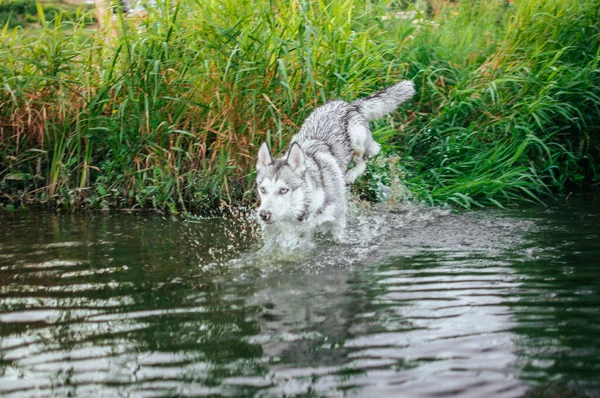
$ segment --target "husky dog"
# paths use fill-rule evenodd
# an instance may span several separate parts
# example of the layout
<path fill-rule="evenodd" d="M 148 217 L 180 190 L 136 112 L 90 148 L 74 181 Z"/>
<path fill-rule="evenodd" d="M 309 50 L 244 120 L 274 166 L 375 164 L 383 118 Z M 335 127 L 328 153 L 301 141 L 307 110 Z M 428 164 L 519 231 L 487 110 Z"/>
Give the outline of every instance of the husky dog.
<path fill-rule="evenodd" d="M 366 159 L 379 153 L 380 145 L 374 141 L 369 126 L 369 120 L 380 118 L 392 112 L 402 103 L 410 99 L 415 93 L 412 81 L 403 81 L 388 88 L 351 103 L 343 101 L 331 101 L 318 108 L 306 119 L 299 132 L 292 138 L 290 147 L 281 159 L 273 159 L 266 143 L 261 145 L 258 155 L 256 179 L 261 202 L 258 212 L 264 234 L 279 235 L 289 233 L 300 234 L 314 230 L 318 226 L 327 225 L 336 240 L 340 240 L 346 225 L 346 185 L 352 184 L 366 170 Z"/>

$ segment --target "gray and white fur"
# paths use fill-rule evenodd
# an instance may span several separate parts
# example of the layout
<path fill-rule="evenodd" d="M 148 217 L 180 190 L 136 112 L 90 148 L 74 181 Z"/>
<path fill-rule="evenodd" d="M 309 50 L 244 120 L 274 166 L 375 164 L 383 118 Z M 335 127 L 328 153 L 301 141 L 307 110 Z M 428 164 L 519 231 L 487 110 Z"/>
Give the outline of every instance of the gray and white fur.
<path fill-rule="evenodd" d="M 351 184 L 366 170 L 366 160 L 380 152 L 380 145 L 374 141 L 369 126 L 369 120 L 380 118 L 394 111 L 398 106 L 411 98 L 415 93 L 413 81 L 404 81 L 351 103 L 343 101 L 331 101 L 318 108 L 306 119 L 299 132 L 293 137 L 289 148 L 282 158 L 273 159 L 266 143 L 262 144 L 258 154 L 256 179 L 261 201 L 258 213 L 265 234 L 283 235 L 296 234 L 311 231 L 322 225 L 327 225 L 333 233 L 334 238 L 340 239 L 346 226 L 347 200 L 346 184 Z"/>

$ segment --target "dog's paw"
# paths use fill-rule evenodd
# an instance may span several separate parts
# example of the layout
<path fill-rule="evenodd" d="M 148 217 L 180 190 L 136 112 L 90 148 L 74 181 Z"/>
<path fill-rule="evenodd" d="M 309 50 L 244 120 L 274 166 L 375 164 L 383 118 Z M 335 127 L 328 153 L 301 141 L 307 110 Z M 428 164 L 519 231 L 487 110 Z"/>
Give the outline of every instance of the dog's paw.
<path fill-rule="evenodd" d="M 339 244 L 343 244 L 347 242 L 346 235 L 343 233 L 335 233 L 332 235 L 332 239 L 334 243 Z"/>

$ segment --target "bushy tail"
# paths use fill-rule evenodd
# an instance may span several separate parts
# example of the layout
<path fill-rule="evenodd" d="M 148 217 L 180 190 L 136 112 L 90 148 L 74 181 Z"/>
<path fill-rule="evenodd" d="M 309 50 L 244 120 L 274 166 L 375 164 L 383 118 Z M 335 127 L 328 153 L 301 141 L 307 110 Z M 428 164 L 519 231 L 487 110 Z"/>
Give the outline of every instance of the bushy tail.
<path fill-rule="evenodd" d="M 401 104 L 407 101 L 415 94 L 414 83 L 408 80 L 406 80 L 361 99 L 354 101 L 352 104 L 357 106 L 362 115 L 369 120 L 374 120 L 382 117 L 392 112 Z"/>

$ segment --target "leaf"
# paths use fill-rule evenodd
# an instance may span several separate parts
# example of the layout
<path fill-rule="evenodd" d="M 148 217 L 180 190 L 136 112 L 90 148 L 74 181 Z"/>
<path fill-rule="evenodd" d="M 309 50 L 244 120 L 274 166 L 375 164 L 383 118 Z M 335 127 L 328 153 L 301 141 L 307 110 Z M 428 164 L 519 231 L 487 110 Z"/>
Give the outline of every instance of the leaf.
<path fill-rule="evenodd" d="M 31 175 L 28 173 L 12 173 L 14 174 L 8 174 L 5 178 L 5 180 L 7 180 L 22 181 L 30 179 Z"/>

